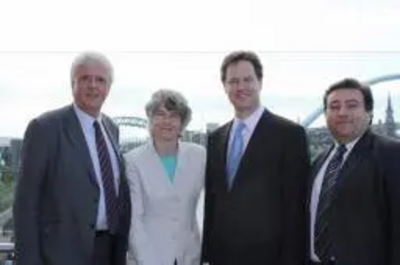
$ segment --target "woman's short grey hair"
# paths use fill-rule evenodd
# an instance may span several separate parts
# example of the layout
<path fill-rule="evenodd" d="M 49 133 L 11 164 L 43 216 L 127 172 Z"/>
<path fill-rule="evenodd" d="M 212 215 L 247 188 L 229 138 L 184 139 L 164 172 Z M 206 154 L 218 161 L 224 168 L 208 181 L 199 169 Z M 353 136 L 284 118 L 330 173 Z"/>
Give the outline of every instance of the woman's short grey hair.
<path fill-rule="evenodd" d="M 73 84 L 75 77 L 76 69 L 80 67 L 81 66 L 89 64 L 98 63 L 104 66 L 108 74 L 108 81 L 109 85 L 111 85 L 113 81 L 114 77 L 114 71 L 112 65 L 110 61 L 105 55 L 98 52 L 86 52 L 79 54 L 74 60 L 71 67 L 70 77 L 71 79 L 71 84 Z"/>
<path fill-rule="evenodd" d="M 183 130 L 190 123 L 191 117 L 192 112 L 185 97 L 179 92 L 169 89 L 161 89 L 152 94 L 150 101 L 146 105 L 145 110 L 148 118 L 150 121 L 158 109 L 163 105 L 168 111 L 173 112 L 178 114 L 181 119 Z"/>

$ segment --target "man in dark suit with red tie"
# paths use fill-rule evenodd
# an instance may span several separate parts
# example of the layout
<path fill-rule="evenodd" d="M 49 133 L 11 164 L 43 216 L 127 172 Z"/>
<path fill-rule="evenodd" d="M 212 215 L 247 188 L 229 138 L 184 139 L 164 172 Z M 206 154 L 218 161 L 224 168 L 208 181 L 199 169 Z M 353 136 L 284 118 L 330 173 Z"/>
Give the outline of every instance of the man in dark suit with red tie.
<path fill-rule="evenodd" d="M 130 195 L 118 145 L 118 128 L 109 117 L 101 113 L 101 108 L 110 90 L 113 78 L 113 68 L 106 57 L 98 53 L 83 53 L 74 60 L 71 70 L 71 82 L 74 101 L 71 105 L 48 112 L 32 120 L 29 124 L 24 136 L 22 152 L 21 167 L 16 190 L 14 208 L 16 265 L 124 265 L 126 261 L 127 240 L 130 222 Z"/>
<path fill-rule="evenodd" d="M 328 88 L 324 96 L 324 106 L 327 125 L 334 139 L 334 144 L 317 158 L 312 169 L 309 193 L 309 223 L 309 246 L 308 255 L 310 264 L 333 265 L 400 265 L 400 142 L 390 138 L 373 133 L 370 129 L 373 111 L 373 98 L 370 88 L 354 79 L 344 79 Z"/>
<path fill-rule="evenodd" d="M 263 78 L 262 65 L 257 55 L 252 52 L 238 51 L 230 54 L 224 59 L 221 69 L 221 79 L 226 93 L 235 111 L 235 118 L 209 135 L 207 147 L 207 161 L 202 256 L 202 263 L 216 265 L 294 265 L 305 264 L 305 223 L 306 179 L 308 174 L 309 162 L 305 132 L 302 127 L 265 109 L 260 102 L 260 94 Z"/>

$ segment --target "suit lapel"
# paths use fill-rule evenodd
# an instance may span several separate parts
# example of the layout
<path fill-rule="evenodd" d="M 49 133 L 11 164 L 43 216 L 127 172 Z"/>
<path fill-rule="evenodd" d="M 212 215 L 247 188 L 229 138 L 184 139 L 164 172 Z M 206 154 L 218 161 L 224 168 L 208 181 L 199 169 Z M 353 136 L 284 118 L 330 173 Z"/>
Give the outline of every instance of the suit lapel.
<path fill-rule="evenodd" d="M 227 164 L 227 155 L 229 143 L 230 130 L 231 130 L 233 124 L 233 120 L 223 127 L 221 132 L 216 140 L 216 146 L 220 146 L 223 147 L 216 150 L 214 151 L 218 152 L 218 154 L 216 163 L 221 166 L 222 166 L 221 172 L 224 172 L 221 174 L 223 178 L 222 180 L 224 189 L 227 190 L 229 189 L 227 181 L 227 174 L 226 170 Z M 239 167 L 240 169 L 240 164 Z"/>
<path fill-rule="evenodd" d="M 102 122 L 108 137 L 112 145 L 114 152 L 115 153 L 118 160 L 118 163 L 120 166 L 123 160 L 121 153 L 119 152 L 119 148 L 118 137 L 113 132 L 110 122 L 107 117 L 103 116 Z"/>
<path fill-rule="evenodd" d="M 237 173 L 231 187 L 228 187 L 227 178 L 226 168 L 227 164 L 227 156 L 229 144 L 230 132 L 233 124 L 233 120 L 227 124 L 222 128 L 221 132 L 216 140 L 217 146 L 223 146 L 218 150 L 219 154 L 217 157 L 219 165 L 224 166 L 221 170 L 223 178 L 224 187 L 226 191 L 231 191 L 237 186 L 236 182 L 240 181 L 243 176 L 247 166 L 251 159 L 252 154 L 256 152 L 253 151 L 260 148 L 260 143 L 263 147 L 268 146 L 270 147 L 274 145 L 273 139 L 276 138 L 268 136 L 271 134 L 274 134 L 274 127 L 269 125 L 273 122 L 271 114 L 265 109 L 256 126 L 244 152 L 238 167 Z M 268 150 L 265 154 L 268 155 Z"/>
<path fill-rule="evenodd" d="M 311 169 L 311 183 L 313 183 L 321 168 L 324 162 L 325 162 L 333 148 L 334 148 L 334 145 L 331 145 L 330 148 L 321 153 L 313 164 L 312 168 Z"/>
<path fill-rule="evenodd" d="M 237 173 L 231 188 L 232 190 L 237 185 L 236 182 L 239 182 L 245 175 L 246 170 L 251 161 L 252 157 L 254 154 L 258 155 L 257 149 L 263 148 L 263 153 L 266 157 L 270 154 L 270 150 L 274 150 L 273 145 L 274 147 L 275 143 L 273 139 L 277 139 L 273 135 L 275 132 L 274 126 L 270 126 L 273 121 L 271 114 L 265 109 L 256 125 L 241 159 L 237 172 Z"/>
<path fill-rule="evenodd" d="M 150 177 L 154 178 L 154 183 L 158 183 L 155 185 L 161 185 L 163 189 L 167 189 L 166 190 L 170 189 L 172 184 L 170 183 L 169 178 L 160 157 L 157 152 L 151 139 L 147 144 L 147 147 L 146 147 L 149 158 L 148 161 L 154 161 L 154 164 L 152 168 L 152 176 Z"/>
<path fill-rule="evenodd" d="M 268 124 L 267 112 L 265 109 L 264 111 L 258 122 L 255 127 L 253 133 L 250 138 L 246 148 L 241 159 L 238 170 L 238 174 L 236 175 L 240 175 L 240 171 L 243 171 L 243 167 L 247 164 L 250 158 L 253 151 L 254 150 L 258 149 L 261 142 L 264 141 L 262 146 L 269 146 L 269 143 L 265 143 L 265 140 L 270 141 L 268 140 L 273 138 L 265 134 L 269 134 L 273 131 L 272 130 L 268 130 L 264 127 Z"/>
<path fill-rule="evenodd" d="M 93 164 L 91 158 L 87 143 L 86 142 L 81 126 L 73 108 L 71 105 L 67 111 L 65 119 L 63 130 L 68 139 L 76 152 L 75 151 L 75 155 L 81 158 L 76 161 L 82 161 L 88 172 L 89 180 L 90 178 L 91 183 L 98 187 L 98 183 L 97 182 Z"/>
<path fill-rule="evenodd" d="M 369 148 L 371 140 L 371 134 L 367 131 L 359 140 L 350 152 L 350 153 L 347 158 L 343 165 L 337 180 L 337 188 L 338 192 L 340 190 L 340 186 L 344 184 L 349 177 L 351 177 L 351 174 L 357 167 L 362 161 L 364 158 L 365 151 Z"/>
<path fill-rule="evenodd" d="M 308 194 L 307 199 L 308 200 L 307 205 L 309 205 L 311 201 L 312 192 L 315 179 L 320 171 L 322 166 L 328 157 L 330 153 L 334 147 L 334 145 L 331 145 L 330 148 L 322 152 L 317 158 L 313 164 L 311 170 L 310 176 L 307 187 L 308 187 L 307 190 Z"/>
<path fill-rule="evenodd" d="M 104 115 L 103 115 L 102 119 L 102 123 L 112 147 L 113 150 L 118 163 L 119 171 L 120 172 L 119 176 L 116 176 L 118 181 L 118 195 L 120 198 L 122 193 L 121 193 L 124 189 L 123 185 L 125 185 L 125 179 L 124 181 L 125 175 L 125 169 L 122 155 L 119 148 L 119 141 L 118 143 L 119 138 L 117 133 L 116 130 L 111 123 L 110 119 Z"/>
<path fill-rule="evenodd" d="M 181 143 L 179 141 L 178 143 L 178 150 L 176 160 L 176 166 L 174 179 L 174 183 L 170 183 L 175 187 L 176 191 L 177 189 L 178 191 L 179 187 L 182 183 L 182 182 L 186 181 L 184 174 L 184 166 L 182 165 L 187 165 L 186 157 L 185 155 L 185 151 Z"/>
<path fill-rule="evenodd" d="M 176 157 L 176 166 L 175 171 L 174 180 L 172 183 L 170 180 L 168 174 L 165 169 L 163 164 L 160 159 L 160 161 L 161 167 L 163 174 L 158 174 L 163 177 L 169 189 L 174 192 L 178 192 L 179 188 L 182 184 L 183 182 L 187 181 L 187 176 L 185 176 L 185 164 L 187 167 L 188 163 L 186 153 L 186 151 L 182 144 L 178 141 L 178 147 Z"/>

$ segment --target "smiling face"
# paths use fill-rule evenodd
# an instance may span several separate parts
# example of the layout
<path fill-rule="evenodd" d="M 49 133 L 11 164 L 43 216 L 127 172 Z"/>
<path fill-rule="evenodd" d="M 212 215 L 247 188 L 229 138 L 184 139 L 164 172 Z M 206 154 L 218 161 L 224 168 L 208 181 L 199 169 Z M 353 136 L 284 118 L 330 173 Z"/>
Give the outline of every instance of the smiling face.
<path fill-rule="evenodd" d="M 170 111 L 166 109 L 164 105 L 161 105 L 154 113 L 150 119 L 150 133 L 153 138 L 157 141 L 161 141 L 165 142 L 172 141 L 178 141 L 183 128 L 182 127 L 182 122 L 181 118 L 177 112 Z"/>
<path fill-rule="evenodd" d="M 332 134 L 339 143 L 348 143 L 360 137 L 368 128 L 372 117 L 370 112 L 366 111 L 365 102 L 362 94 L 359 90 L 342 88 L 332 91 L 327 97 L 325 114 L 328 127 Z"/>
<path fill-rule="evenodd" d="M 77 106 L 83 111 L 92 116 L 95 117 L 99 114 L 102 106 L 109 92 L 110 87 L 111 83 L 110 76 L 106 67 L 102 63 L 98 62 L 89 62 L 78 66 L 75 70 L 72 82 L 72 86 L 74 101 Z"/>
<path fill-rule="evenodd" d="M 226 77 L 223 83 L 225 91 L 227 95 L 235 110 L 236 116 L 240 118 L 244 118 L 248 116 L 252 113 L 259 107 L 260 103 L 260 92 L 262 84 L 262 81 L 258 79 L 253 66 L 252 63 L 246 60 L 240 60 L 242 61 L 234 62 L 227 66 L 226 71 Z"/>

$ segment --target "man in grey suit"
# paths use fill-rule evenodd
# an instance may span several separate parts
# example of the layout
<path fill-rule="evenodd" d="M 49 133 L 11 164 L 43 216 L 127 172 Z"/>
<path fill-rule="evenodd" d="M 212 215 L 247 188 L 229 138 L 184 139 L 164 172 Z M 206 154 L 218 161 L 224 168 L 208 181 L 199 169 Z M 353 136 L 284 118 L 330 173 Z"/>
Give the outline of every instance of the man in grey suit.
<path fill-rule="evenodd" d="M 48 112 L 32 120 L 29 124 L 25 133 L 22 151 L 21 169 L 16 190 L 14 209 L 16 264 L 24 265 L 124 265 L 126 261 L 127 238 L 130 221 L 130 207 L 129 190 L 124 173 L 121 156 L 118 151 L 118 129 L 108 116 L 101 113 L 101 108 L 110 90 L 113 78 L 113 68 L 106 57 L 98 53 L 83 53 L 76 58 L 71 67 L 71 82 L 74 101 L 71 105 Z"/>

